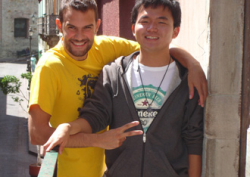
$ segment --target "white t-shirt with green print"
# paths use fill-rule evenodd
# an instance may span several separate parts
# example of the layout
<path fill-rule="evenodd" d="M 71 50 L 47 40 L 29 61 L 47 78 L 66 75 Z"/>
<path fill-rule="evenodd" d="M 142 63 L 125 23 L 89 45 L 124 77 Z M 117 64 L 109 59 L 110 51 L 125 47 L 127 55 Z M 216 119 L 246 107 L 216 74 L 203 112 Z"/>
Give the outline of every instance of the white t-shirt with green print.
<path fill-rule="evenodd" d="M 126 78 L 128 82 L 132 97 L 140 119 L 145 132 L 147 131 L 154 118 L 156 117 L 159 111 L 166 100 L 176 87 L 180 84 L 181 80 L 179 76 L 179 72 L 175 61 L 168 65 L 161 67 L 150 67 L 138 63 L 138 56 L 130 65 L 126 74 Z M 167 69 L 167 72 L 163 81 L 159 89 L 158 88 Z M 139 64 L 142 81 L 141 81 L 138 68 L 138 64 Z M 150 104 L 151 110 L 147 110 Z M 144 88 L 142 85 L 143 82 Z"/>

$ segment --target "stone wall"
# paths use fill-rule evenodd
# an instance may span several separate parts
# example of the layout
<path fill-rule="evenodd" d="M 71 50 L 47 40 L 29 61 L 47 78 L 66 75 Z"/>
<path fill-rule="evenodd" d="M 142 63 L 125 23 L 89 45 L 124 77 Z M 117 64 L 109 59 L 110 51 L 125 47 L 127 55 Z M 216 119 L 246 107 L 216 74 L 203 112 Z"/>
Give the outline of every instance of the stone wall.
<path fill-rule="evenodd" d="M 2 4 L 1 9 L 2 13 L 0 23 L 0 28 L 1 26 L 0 31 L 1 36 L 0 37 L 2 36 L 0 45 L 0 59 L 10 59 L 15 58 L 17 57 L 16 52 L 30 47 L 30 41 L 28 37 L 14 37 L 14 19 L 17 18 L 25 18 L 30 19 L 33 13 L 34 15 L 34 12 L 37 18 L 38 5 L 38 1 L 34 0 L 1 0 Z M 37 52 L 37 32 L 36 19 L 34 24 L 31 19 L 28 24 L 29 25 L 31 26 L 34 32 L 33 37 L 31 41 L 32 47 L 32 51 Z"/>
<path fill-rule="evenodd" d="M 207 100 L 205 112 L 205 131 L 203 163 L 203 177 L 239 177 L 240 143 L 241 137 L 240 133 L 241 125 L 241 101 L 242 75 L 244 24 L 244 0 L 222 0 L 218 1 L 208 0 L 180 0 L 183 13 L 181 31 L 179 36 L 174 42 L 178 45 L 188 50 L 196 58 L 200 61 L 204 70 L 207 74 L 209 86 L 209 96 Z"/>
<path fill-rule="evenodd" d="M 205 139 L 206 159 L 205 163 L 207 168 L 205 172 L 206 176 L 237 177 L 239 173 L 240 143 L 241 118 L 241 105 L 242 75 L 243 50 L 244 12 L 244 0 L 222 0 L 220 1 L 210 1 L 210 18 L 211 34 L 210 38 L 211 44 L 210 50 L 209 81 L 209 86 L 210 94 L 206 108 L 206 126 Z"/>

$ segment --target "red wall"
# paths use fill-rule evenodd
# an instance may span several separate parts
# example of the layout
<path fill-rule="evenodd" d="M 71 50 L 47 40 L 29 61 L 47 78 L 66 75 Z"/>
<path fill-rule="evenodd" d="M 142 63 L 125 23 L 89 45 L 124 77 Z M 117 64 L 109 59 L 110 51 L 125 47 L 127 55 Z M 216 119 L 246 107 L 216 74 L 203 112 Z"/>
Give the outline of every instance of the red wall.
<path fill-rule="evenodd" d="M 132 35 L 131 24 L 131 12 L 133 7 L 135 3 L 135 0 L 120 0 L 120 36 L 129 39 L 133 39 L 134 41 L 134 36 Z"/>
<path fill-rule="evenodd" d="M 132 8 L 134 5 L 135 0 L 97 0 L 97 2 L 99 10 L 99 15 L 102 20 L 102 24 L 98 34 L 102 34 L 107 35 L 124 37 L 130 39 L 134 39 L 134 38 L 131 31 L 131 12 Z"/>

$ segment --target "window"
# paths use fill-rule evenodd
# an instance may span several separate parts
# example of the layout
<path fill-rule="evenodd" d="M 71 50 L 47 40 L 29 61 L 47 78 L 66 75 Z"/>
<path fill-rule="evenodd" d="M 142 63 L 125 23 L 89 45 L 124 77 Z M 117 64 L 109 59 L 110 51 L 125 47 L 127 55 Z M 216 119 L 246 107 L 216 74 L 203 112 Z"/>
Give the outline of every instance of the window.
<path fill-rule="evenodd" d="M 14 37 L 26 37 L 28 36 L 27 32 L 28 32 L 27 26 L 28 28 L 28 19 L 22 18 L 17 18 L 15 19 L 14 20 Z"/>

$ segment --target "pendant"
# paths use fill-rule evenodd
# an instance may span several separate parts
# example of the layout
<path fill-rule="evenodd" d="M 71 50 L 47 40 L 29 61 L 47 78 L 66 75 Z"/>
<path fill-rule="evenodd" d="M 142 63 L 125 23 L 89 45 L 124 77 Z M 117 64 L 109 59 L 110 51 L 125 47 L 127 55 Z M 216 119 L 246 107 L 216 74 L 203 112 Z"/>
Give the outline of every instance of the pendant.
<path fill-rule="evenodd" d="M 152 108 L 149 106 L 147 109 L 148 112 L 152 112 Z"/>

